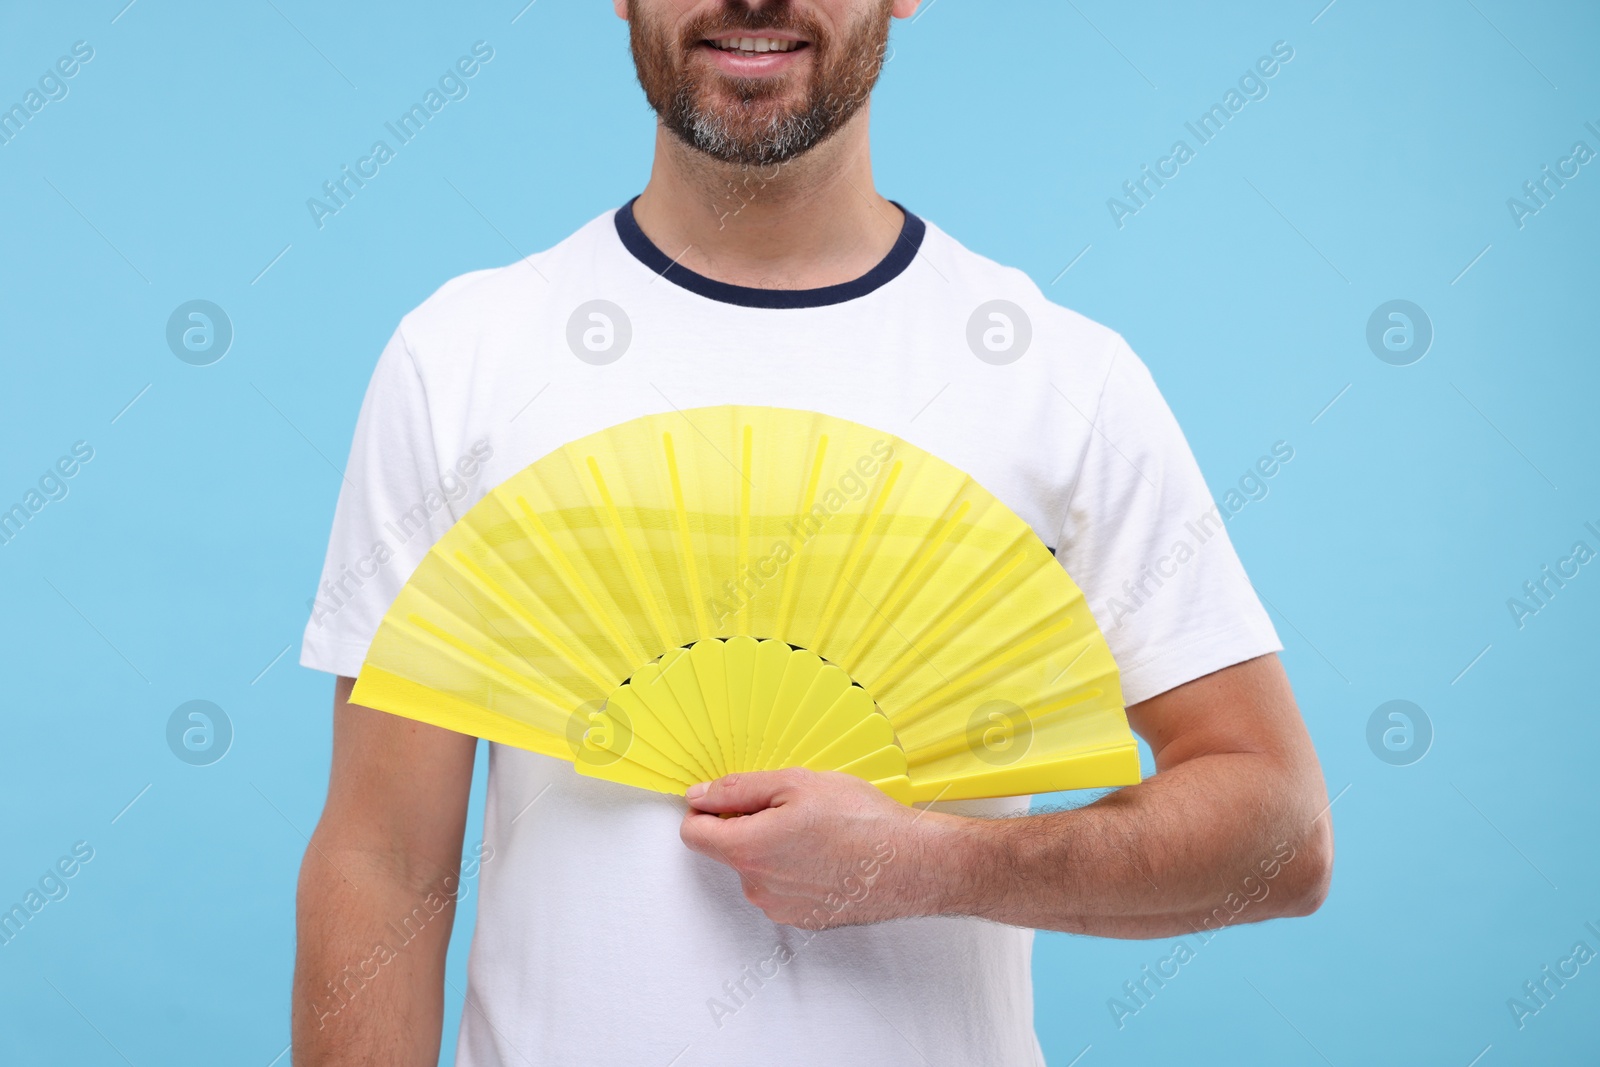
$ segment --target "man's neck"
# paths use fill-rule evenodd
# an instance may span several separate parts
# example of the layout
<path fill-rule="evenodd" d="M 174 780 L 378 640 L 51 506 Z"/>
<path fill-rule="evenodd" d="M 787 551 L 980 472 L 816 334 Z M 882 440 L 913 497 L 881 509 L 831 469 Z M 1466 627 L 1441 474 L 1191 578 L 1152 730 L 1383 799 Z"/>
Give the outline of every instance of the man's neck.
<path fill-rule="evenodd" d="M 865 108 L 831 138 L 794 161 L 762 167 L 728 164 L 699 153 L 659 126 L 651 178 L 634 206 L 635 219 L 643 233 L 667 256 L 692 271 L 728 284 L 774 289 L 808 289 L 849 282 L 867 273 L 891 250 L 901 231 L 904 214 L 873 188 Z"/>

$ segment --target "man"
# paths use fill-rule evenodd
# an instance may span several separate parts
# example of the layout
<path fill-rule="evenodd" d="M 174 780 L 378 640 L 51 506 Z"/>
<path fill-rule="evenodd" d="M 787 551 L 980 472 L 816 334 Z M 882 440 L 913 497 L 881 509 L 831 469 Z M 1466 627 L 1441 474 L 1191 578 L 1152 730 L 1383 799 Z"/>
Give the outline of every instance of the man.
<path fill-rule="evenodd" d="M 293 1054 L 297 1065 L 434 1063 L 441 1034 L 445 952 L 461 879 L 476 873 L 481 893 L 457 1063 L 488 1065 L 1038 1065 L 1029 964 L 1033 928 L 1124 938 L 1167 937 L 1317 909 L 1330 881 L 1332 839 L 1322 775 L 1275 652 L 1282 648 L 1234 553 L 1182 434 L 1144 367 L 1117 334 L 1047 302 L 1024 274 L 987 261 L 875 191 L 868 153 L 868 95 L 879 73 L 891 16 L 911 16 L 917 0 L 614 0 L 629 28 L 639 79 L 660 120 L 650 181 L 639 197 L 523 263 L 455 278 L 404 319 L 379 361 L 360 418 L 302 663 L 337 674 L 330 795 L 301 872 Z M 639 416 L 724 402 L 817 410 L 896 434 L 967 472 L 1032 525 L 1086 593 L 1120 665 L 1130 724 L 1150 743 L 1158 774 L 1077 810 L 1022 815 L 1016 799 L 904 807 L 850 776 L 793 770 L 739 775 L 691 789 L 683 801 L 576 775 L 568 763 L 492 744 L 484 840 L 459 871 L 476 739 L 349 704 L 350 687 L 383 611 L 425 551 L 486 490 L 563 443 Z"/>

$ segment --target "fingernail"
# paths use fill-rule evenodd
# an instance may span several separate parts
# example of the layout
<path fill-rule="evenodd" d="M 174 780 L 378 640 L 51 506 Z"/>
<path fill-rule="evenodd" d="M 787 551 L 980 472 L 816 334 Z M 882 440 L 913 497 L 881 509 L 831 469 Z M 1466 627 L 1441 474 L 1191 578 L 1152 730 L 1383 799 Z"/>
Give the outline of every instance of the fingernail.
<path fill-rule="evenodd" d="M 709 783 L 695 783 L 687 788 L 685 795 L 687 799 L 696 799 L 704 795 L 707 791 L 709 787 Z"/>

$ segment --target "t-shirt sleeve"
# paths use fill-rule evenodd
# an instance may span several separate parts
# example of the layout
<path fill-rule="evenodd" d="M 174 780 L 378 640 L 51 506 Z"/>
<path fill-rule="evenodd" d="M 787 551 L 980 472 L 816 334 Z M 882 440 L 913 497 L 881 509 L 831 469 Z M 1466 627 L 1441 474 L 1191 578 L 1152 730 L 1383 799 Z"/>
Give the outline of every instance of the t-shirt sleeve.
<path fill-rule="evenodd" d="M 1214 502 L 1181 429 L 1142 361 L 1119 339 L 1100 397 L 1058 548 L 1058 557 L 1082 590 L 1118 664 L 1126 703 L 1131 705 L 1228 666 L 1283 648 L 1226 532 L 1224 514 Z"/>
<path fill-rule="evenodd" d="M 425 389 L 401 329 L 397 329 L 379 358 L 358 417 L 348 463 L 340 489 L 324 566 L 303 639 L 300 663 L 309 668 L 352 677 L 357 674 L 384 613 L 426 553 L 454 521 L 448 492 L 452 480 L 442 477 L 434 444 Z"/>

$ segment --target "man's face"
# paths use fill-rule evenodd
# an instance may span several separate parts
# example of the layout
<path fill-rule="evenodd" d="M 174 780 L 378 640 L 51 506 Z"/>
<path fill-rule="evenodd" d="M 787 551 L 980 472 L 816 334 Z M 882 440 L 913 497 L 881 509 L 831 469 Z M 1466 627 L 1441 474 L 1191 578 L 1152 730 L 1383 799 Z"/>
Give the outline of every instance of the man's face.
<path fill-rule="evenodd" d="M 882 67 L 893 0 L 627 0 L 631 45 L 641 86 L 666 128 L 692 147 L 728 163 L 763 166 L 787 162 L 816 146 L 847 122 L 865 102 Z"/>

